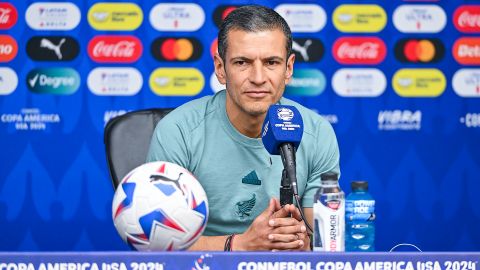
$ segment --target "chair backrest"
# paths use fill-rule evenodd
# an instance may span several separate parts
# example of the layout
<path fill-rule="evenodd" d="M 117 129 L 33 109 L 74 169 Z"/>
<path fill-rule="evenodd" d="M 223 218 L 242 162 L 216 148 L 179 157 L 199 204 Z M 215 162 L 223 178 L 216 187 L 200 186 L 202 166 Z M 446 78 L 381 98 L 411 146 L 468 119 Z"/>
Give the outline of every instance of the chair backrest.
<path fill-rule="evenodd" d="M 172 109 L 148 109 L 129 112 L 125 114 L 111 119 L 105 127 L 104 134 L 104 141 L 109 171 L 114 188 L 115 190 L 124 176 L 133 169 L 145 162 L 153 132 L 157 124 L 165 115 L 169 113 Z"/>

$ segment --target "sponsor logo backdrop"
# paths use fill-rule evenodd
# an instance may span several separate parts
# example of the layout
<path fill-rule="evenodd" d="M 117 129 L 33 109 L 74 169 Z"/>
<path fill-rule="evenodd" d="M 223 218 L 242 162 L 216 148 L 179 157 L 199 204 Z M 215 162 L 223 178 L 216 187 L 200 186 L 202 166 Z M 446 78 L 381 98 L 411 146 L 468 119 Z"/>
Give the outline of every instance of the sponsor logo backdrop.
<path fill-rule="evenodd" d="M 200 96 L 210 95 L 222 88 L 214 76 L 211 53 L 216 50 L 217 25 L 228 12 L 249 1 L 202 1 L 177 3 L 152 1 L 4 1 L 0 5 L 0 226 L 5 235 L 0 242 L 0 250 L 127 250 L 114 229 L 111 217 L 112 188 L 107 170 L 103 141 L 103 129 L 108 119 L 132 110 L 155 107 L 175 107 Z M 371 192 L 377 201 L 377 250 L 387 250 L 399 243 L 411 243 L 430 251 L 451 251 L 480 250 L 480 67 L 480 0 L 397 1 L 257 1 L 278 10 L 292 26 L 297 61 L 293 80 L 285 95 L 324 115 L 332 124 L 338 137 L 341 151 L 341 186 L 348 193 L 351 180 L 369 180 Z"/>

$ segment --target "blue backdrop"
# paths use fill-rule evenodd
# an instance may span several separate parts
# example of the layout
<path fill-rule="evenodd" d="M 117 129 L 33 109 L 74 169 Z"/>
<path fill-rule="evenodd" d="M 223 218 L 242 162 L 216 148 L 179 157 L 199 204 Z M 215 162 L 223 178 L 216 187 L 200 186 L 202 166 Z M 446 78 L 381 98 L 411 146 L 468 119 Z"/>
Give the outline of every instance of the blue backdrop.
<path fill-rule="evenodd" d="M 210 82 L 213 66 L 210 51 L 218 30 L 213 18 L 230 5 L 254 3 L 250 1 L 192 1 L 199 6 L 157 6 L 158 1 L 130 1 L 139 5 L 93 7 L 98 1 L 51 2 L 58 6 L 21 0 L 0 2 L 0 228 L 2 232 L 0 250 L 128 250 L 114 229 L 111 216 L 112 188 L 107 169 L 103 141 L 103 129 L 109 118 L 132 110 L 154 107 L 175 107 L 197 97 L 212 94 L 216 86 Z M 351 180 L 367 180 L 377 203 L 377 250 L 387 250 L 399 243 L 412 243 L 427 251 L 480 250 L 480 68 L 480 20 L 479 1 L 469 0 L 408 1 L 339 0 L 335 1 L 255 1 L 283 12 L 292 27 L 297 45 L 307 49 L 307 57 L 311 62 L 296 62 L 294 83 L 288 90 L 287 96 L 322 114 L 332 123 L 338 138 L 341 155 L 341 187 L 348 193 Z M 128 36 L 129 45 L 94 49 L 93 38 L 103 36 Z M 96 67 L 132 67 L 137 70 L 108 70 L 95 77 L 91 72 Z M 196 68 L 200 73 L 184 70 L 160 70 L 160 74 L 152 74 L 156 68 Z M 157 38 L 174 38 L 173 43 L 155 43 Z M 104 30 L 117 24 L 132 30 Z M 185 92 L 182 82 L 199 91 Z M 352 38 L 349 42 L 335 45 L 339 38 Z M 64 78 L 57 85 L 47 78 Z M 199 41 L 178 42 L 181 37 Z M 176 81 L 178 85 L 163 87 L 170 81 Z M 362 42 L 362 38 L 374 38 L 372 42 Z M 60 55 L 54 52 L 63 44 Z M 117 15 L 116 23 L 107 23 Z M 163 60 L 153 55 L 163 53 Z M 156 5 L 159 10 L 149 14 Z M 93 87 L 88 84 L 89 76 Z"/>

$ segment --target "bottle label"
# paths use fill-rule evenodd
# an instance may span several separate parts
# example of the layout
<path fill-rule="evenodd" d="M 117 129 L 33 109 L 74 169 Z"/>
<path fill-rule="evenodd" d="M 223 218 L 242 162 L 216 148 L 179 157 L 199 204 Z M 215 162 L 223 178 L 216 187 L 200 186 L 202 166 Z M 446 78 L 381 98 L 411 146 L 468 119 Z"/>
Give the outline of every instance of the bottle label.
<path fill-rule="evenodd" d="M 346 218 L 347 220 L 354 221 L 374 221 L 375 219 L 375 213 L 374 215 L 375 207 L 375 201 L 373 200 L 346 200 L 345 212 Z"/>
<path fill-rule="evenodd" d="M 314 217 L 314 251 L 344 251 L 345 223 L 345 204 L 343 200 L 339 199 L 328 199 L 322 195 L 313 205 Z"/>

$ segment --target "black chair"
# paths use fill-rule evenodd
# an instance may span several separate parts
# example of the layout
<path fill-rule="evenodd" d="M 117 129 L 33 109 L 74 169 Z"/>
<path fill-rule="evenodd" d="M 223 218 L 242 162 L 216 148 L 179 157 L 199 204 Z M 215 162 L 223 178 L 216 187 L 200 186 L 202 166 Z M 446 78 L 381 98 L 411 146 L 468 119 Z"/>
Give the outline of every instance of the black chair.
<path fill-rule="evenodd" d="M 115 190 L 124 176 L 133 169 L 145 162 L 153 132 L 158 122 L 173 109 L 148 109 L 129 112 L 125 114 L 111 119 L 104 128 L 104 142 L 106 149 L 106 154 L 108 163 L 108 167 L 114 188 Z"/>

